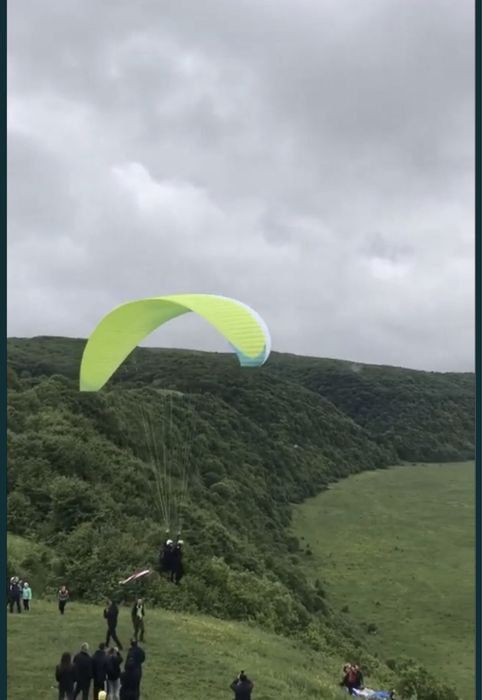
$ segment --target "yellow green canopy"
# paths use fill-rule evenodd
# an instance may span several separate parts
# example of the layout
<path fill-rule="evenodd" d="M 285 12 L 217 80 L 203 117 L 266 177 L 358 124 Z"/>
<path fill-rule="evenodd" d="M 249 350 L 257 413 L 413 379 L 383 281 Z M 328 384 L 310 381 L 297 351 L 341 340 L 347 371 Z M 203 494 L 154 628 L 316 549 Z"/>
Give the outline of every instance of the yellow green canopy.
<path fill-rule="evenodd" d="M 244 303 L 222 296 L 202 294 L 184 294 L 168 296 L 147 298 L 129 302 L 116 308 L 104 317 L 97 326 L 90 337 L 83 353 L 80 374 L 80 391 L 97 391 L 102 388 L 126 358 L 144 338 L 166 322 L 189 312 L 193 312 L 204 318 L 226 338 L 237 355 L 241 366 L 260 366 L 267 360 L 271 349 L 271 340 L 267 326 L 258 314 Z"/>

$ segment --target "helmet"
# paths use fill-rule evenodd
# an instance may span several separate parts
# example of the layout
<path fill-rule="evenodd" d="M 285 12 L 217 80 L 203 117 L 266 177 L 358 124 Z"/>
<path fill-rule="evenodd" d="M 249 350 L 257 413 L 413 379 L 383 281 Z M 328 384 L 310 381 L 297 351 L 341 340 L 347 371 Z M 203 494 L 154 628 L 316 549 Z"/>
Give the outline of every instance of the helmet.
<path fill-rule="evenodd" d="M 183 545 L 184 543 L 185 542 L 181 539 L 182 540 L 178 540 L 178 544 L 180 545 Z"/>
<path fill-rule="evenodd" d="M 173 544 L 173 541 L 170 539 L 169 538 L 166 542 L 166 546 L 167 545 Z"/>

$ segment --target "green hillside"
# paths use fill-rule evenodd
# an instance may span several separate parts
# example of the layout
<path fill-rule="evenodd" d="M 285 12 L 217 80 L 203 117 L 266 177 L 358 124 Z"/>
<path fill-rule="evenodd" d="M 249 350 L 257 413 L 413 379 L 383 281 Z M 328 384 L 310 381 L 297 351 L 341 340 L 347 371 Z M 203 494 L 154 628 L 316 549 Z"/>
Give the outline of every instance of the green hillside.
<path fill-rule="evenodd" d="M 326 592 L 323 575 L 313 580 L 303 572 L 304 550 L 289 530 L 293 504 L 313 496 L 344 476 L 387 467 L 406 456 L 406 445 L 423 459 L 424 444 L 441 444 L 446 458 L 464 459 L 471 448 L 470 422 L 473 418 L 473 377 L 434 375 L 427 385 L 424 373 L 410 373 L 421 397 L 417 403 L 400 381 L 402 399 L 395 412 L 405 418 L 393 437 L 382 426 L 365 420 L 307 379 L 305 368 L 316 368 L 317 378 L 339 376 L 340 387 L 345 382 L 347 363 L 277 355 L 261 370 L 241 370 L 230 355 L 137 349 L 104 390 L 96 394 L 79 394 L 77 376 L 84 341 L 53 338 L 9 340 L 8 523 L 10 533 L 28 537 L 56 553 L 44 566 L 47 592 L 65 580 L 76 599 L 96 601 L 107 592 L 118 595 L 117 581 L 142 564 L 155 566 L 167 519 L 173 528 L 182 523 L 186 549 L 186 577 L 178 589 L 155 577 L 145 591 L 150 602 L 175 611 L 209 614 L 220 619 L 248 621 L 320 652 L 359 660 L 368 672 L 392 680 L 388 667 L 370 651 L 362 628 L 336 609 Z M 393 393 L 404 371 L 387 368 L 367 368 L 373 400 L 379 395 L 378 385 L 390 381 Z M 413 426 L 423 421 L 429 399 L 437 408 L 435 421 L 425 420 L 425 443 L 413 441 Z"/>
<path fill-rule="evenodd" d="M 275 356 L 270 364 L 270 371 L 286 378 L 290 376 L 295 381 L 330 401 L 363 428 L 382 445 L 392 447 L 401 460 L 430 462 L 462 460 L 474 458 L 474 432 L 475 410 L 474 375 L 470 373 L 463 374 L 415 371 L 402 368 L 374 366 L 347 362 L 280 356 Z"/>
<path fill-rule="evenodd" d="M 212 392 L 231 402 L 234 390 L 238 386 L 249 388 L 265 379 L 274 391 L 282 390 L 289 395 L 294 387 L 308 389 L 310 393 L 326 400 L 366 430 L 370 437 L 390 451 L 393 457 L 411 461 L 454 461 L 474 458 L 475 380 L 473 373 L 449 373 L 417 371 L 403 368 L 368 365 L 354 362 L 272 353 L 267 365 L 253 372 L 239 370 L 232 356 L 198 352 L 138 348 L 111 380 L 110 386 L 122 383 L 141 385 L 156 383 L 187 391 Z M 30 339 L 8 339 L 9 364 L 18 374 L 36 377 L 58 374 L 77 380 L 84 341 L 64 338 L 41 337 Z M 267 383 L 262 383 L 259 389 L 264 389 Z"/>
<path fill-rule="evenodd" d="M 463 698 L 472 698 L 474 693 L 474 583 L 474 463 L 396 467 L 384 473 L 365 473 L 336 484 L 329 491 L 295 508 L 294 528 L 312 552 L 306 570 L 313 578 L 323 576 L 329 599 L 341 610 L 346 610 L 353 619 L 371 633 L 369 646 L 386 660 L 411 656 L 422 662 L 434 673 L 457 686 Z"/>

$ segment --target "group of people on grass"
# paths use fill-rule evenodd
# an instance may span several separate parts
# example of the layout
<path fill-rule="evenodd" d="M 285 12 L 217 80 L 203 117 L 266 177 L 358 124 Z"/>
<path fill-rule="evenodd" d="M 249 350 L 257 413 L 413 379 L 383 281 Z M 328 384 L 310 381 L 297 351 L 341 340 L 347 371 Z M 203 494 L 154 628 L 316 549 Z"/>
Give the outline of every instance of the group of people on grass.
<path fill-rule="evenodd" d="M 145 660 L 145 651 L 139 646 L 138 641 L 144 641 L 144 623 L 145 609 L 143 600 L 138 597 L 131 609 L 131 615 L 134 631 L 123 669 L 122 664 L 124 660 L 121 654 L 123 647 L 117 635 L 119 608 L 115 600 L 108 599 L 103 611 L 103 616 L 107 623 L 106 638 L 91 657 L 89 650 L 89 645 L 85 642 L 73 659 L 69 652 L 65 652 L 55 670 L 55 676 L 58 683 L 59 700 L 75 700 L 79 696 L 84 700 L 89 700 L 91 686 L 93 686 L 93 700 L 139 700 L 142 674 L 142 665 Z M 59 604 L 68 600 L 64 595 L 67 590 L 64 585 L 60 590 Z M 111 639 L 116 646 L 110 646 Z M 60 613 L 64 614 L 65 604 Z"/>
<path fill-rule="evenodd" d="M 9 581 L 7 595 L 7 601 L 11 614 L 16 609 L 18 613 L 22 613 L 22 606 L 24 611 L 30 611 L 32 598 L 32 590 L 29 583 L 21 579 L 17 576 L 12 576 Z M 69 599 L 69 591 L 64 584 L 57 592 L 58 607 L 61 614 L 64 615 L 65 607 Z"/>
<path fill-rule="evenodd" d="M 64 652 L 55 670 L 55 675 L 58 685 L 59 700 L 75 700 L 80 696 L 85 700 L 89 700 L 91 685 L 93 689 L 93 700 L 139 700 L 142 674 L 142 665 L 145 660 L 145 652 L 137 643 L 145 640 L 145 606 L 142 598 L 137 598 L 132 605 L 131 614 L 133 633 L 123 670 L 122 644 L 117 635 L 119 608 L 115 600 L 108 598 L 102 614 L 107 623 L 106 638 L 91 657 L 88 643 L 83 643 L 79 651 L 74 657 L 68 652 Z M 346 663 L 343 668 L 343 678 L 340 684 L 350 695 L 371 698 L 386 698 L 393 700 L 395 692 L 373 691 L 364 687 L 363 673 L 357 664 Z M 169 580 L 178 584 L 183 576 L 182 549 L 183 541 L 167 539 L 162 547 L 159 559 L 161 573 L 167 573 Z M 18 612 L 23 611 L 19 602 L 23 600 L 23 610 L 29 611 L 32 592 L 28 582 L 20 580 L 18 576 L 13 576 L 9 581 L 8 600 L 11 612 L 17 607 Z M 251 700 L 254 684 L 242 670 L 229 686 L 234 693 L 234 700 Z M 62 584 L 57 594 L 59 612 L 63 616 L 70 597 L 68 588 Z M 115 646 L 110 646 L 111 639 Z"/>
<path fill-rule="evenodd" d="M 75 700 L 79 696 L 84 700 L 89 700 L 90 690 L 93 685 L 93 700 L 140 700 L 140 687 L 142 676 L 142 665 L 145 660 L 145 652 L 133 638 L 122 670 L 123 657 L 117 647 L 109 647 L 102 642 L 91 657 L 89 650 L 89 646 L 86 642 L 82 644 L 80 650 L 73 658 L 69 652 L 64 652 L 55 670 L 55 675 L 58 685 L 58 700 Z"/>
<path fill-rule="evenodd" d="M 22 580 L 17 576 L 12 576 L 9 582 L 7 600 L 10 612 L 13 613 L 15 607 L 18 613 L 22 613 L 22 605 L 23 607 L 23 611 L 29 611 L 32 598 L 32 591 L 28 582 Z"/>

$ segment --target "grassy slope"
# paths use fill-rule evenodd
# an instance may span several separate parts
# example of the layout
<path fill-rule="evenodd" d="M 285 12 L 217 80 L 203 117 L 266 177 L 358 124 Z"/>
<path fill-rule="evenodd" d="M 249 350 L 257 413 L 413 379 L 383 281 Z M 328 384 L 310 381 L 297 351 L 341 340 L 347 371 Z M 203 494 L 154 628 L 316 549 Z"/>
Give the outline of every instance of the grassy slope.
<path fill-rule="evenodd" d="M 350 615 L 360 623 L 375 623 L 379 631 L 371 636 L 373 647 L 383 659 L 413 656 L 435 673 L 440 672 L 446 681 L 457 685 L 463 698 L 473 697 L 474 609 L 474 463 L 397 467 L 384 472 L 368 472 L 339 482 L 328 491 L 295 508 L 294 522 L 296 531 L 314 551 L 310 564 L 312 576 L 322 576 L 332 601 L 341 608 L 348 604 Z"/>
<path fill-rule="evenodd" d="M 180 700 L 222 700 L 230 697 L 229 684 L 242 667 L 252 676 L 256 684 L 255 700 L 294 700 L 303 698 L 336 699 L 344 696 L 336 686 L 342 659 L 325 659 L 308 649 L 243 624 L 229 623 L 206 617 L 184 615 L 158 610 L 149 610 L 146 628 L 146 659 L 142 689 L 142 700 L 169 698 Z M 52 602 L 34 601 L 32 613 L 8 616 L 8 700 L 23 700 L 34 697 L 38 700 L 51 700 L 55 698 L 53 670 L 63 650 L 75 651 L 86 639 L 94 649 L 102 638 L 104 627 L 101 607 L 71 603 L 63 619 Z M 128 610 L 122 608 L 118 633 L 121 641 L 126 642 L 131 633 Z"/>

